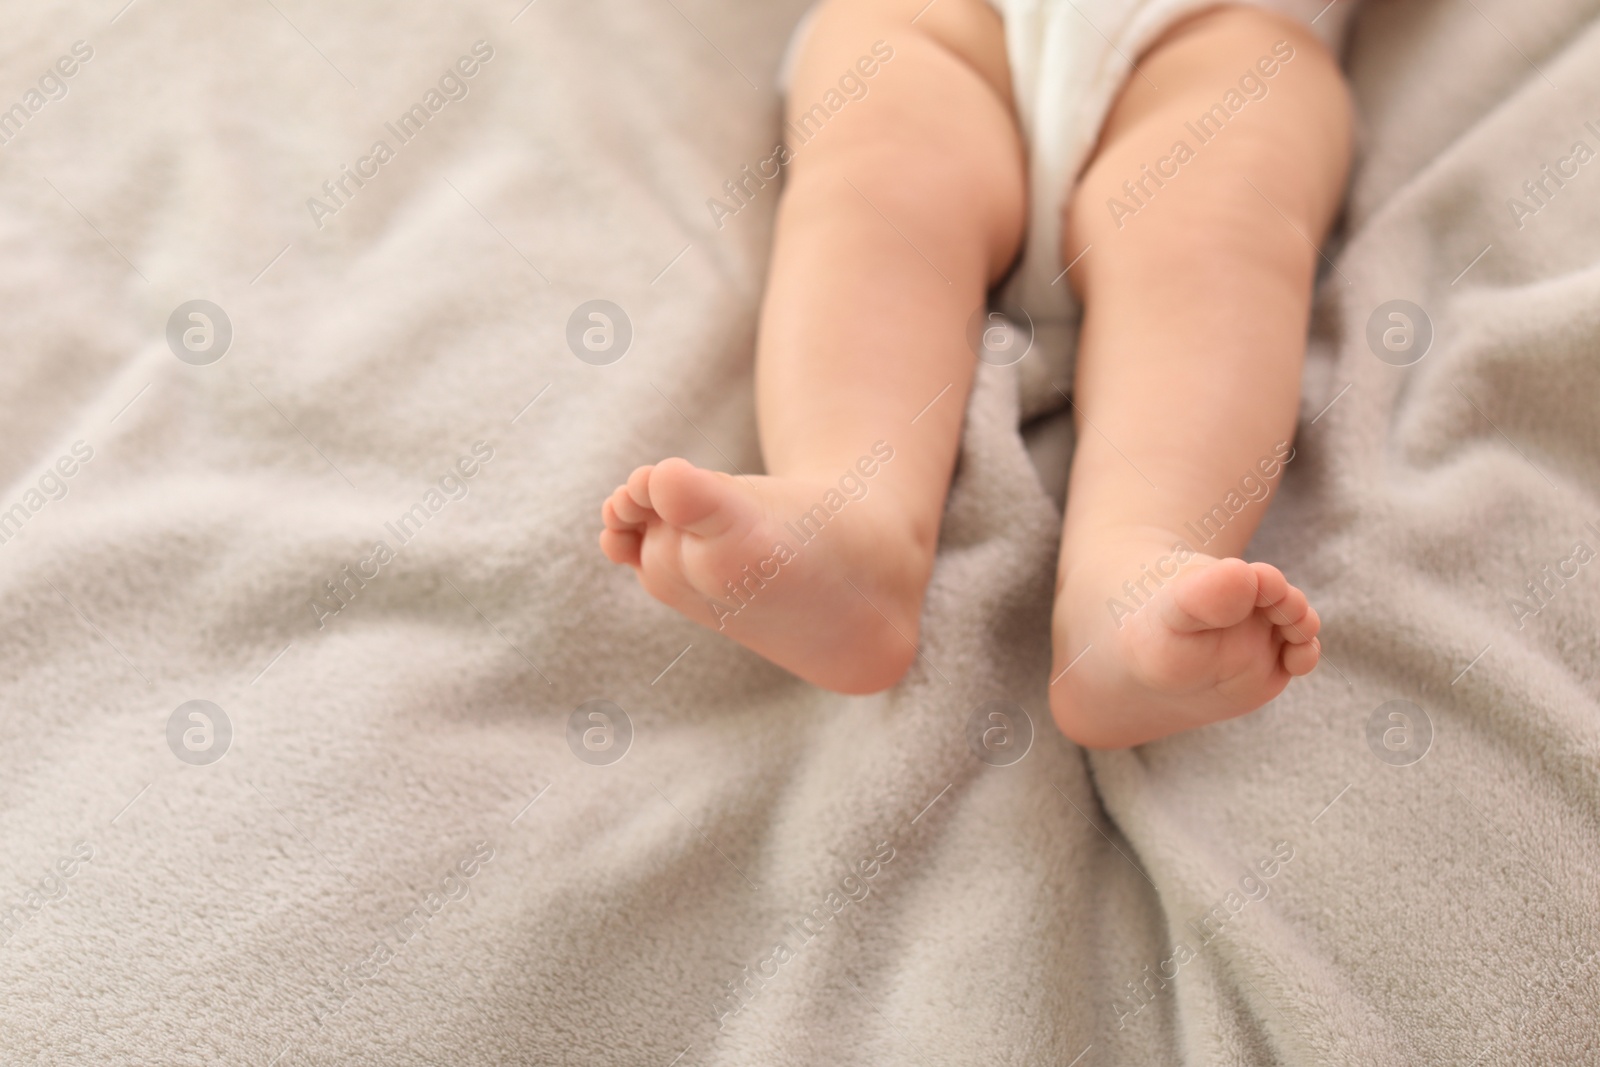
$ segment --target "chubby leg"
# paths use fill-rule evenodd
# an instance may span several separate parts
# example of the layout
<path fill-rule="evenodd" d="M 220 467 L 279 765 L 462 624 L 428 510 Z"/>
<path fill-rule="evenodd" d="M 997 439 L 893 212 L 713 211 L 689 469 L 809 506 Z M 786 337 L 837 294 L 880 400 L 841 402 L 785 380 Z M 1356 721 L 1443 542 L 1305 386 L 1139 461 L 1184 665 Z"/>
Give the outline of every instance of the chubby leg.
<path fill-rule="evenodd" d="M 758 413 L 766 476 L 740 477 L 699 469 L 677 458 L 639 469 L 604 505 L 601 547 L 611 560 L 633 565 L 654 597 L 820 686 L 846 692 L 872 692 L 896 683 L 915 657 L 921 611 L 975 360 L 965 336 L 967 322 L 1018 251 L 1026 204 L 1023 150 L 1012 114 L 1002 24 L 985 0 L 832 0 L 821 7 L 797 60 L 787 103 L 789 162 L 761 321 L 757 362 Z"/>
<path fill-rule="evenodd" d="M 1215 9 L 1177 27 L 1139 61 L 1145 77 L 1130 78 L 1067 210 L 1064 256 L 1091 247 L 1071 276 L 1086 306 L 1074 395 L 1079 421 L 1057 583 L 1051 705 L 1065 734 L 1092 747 L 1124 747 L 1248 712 L 1267 702 L 1319 659 L 1317 613 L 1275 567 L 1236 559 L 1250 541 L 1291 447 L 1318 242 L 1338 210 L 1348 167 L 1352 119 L 1346 89 L 1334 60 L 1304 26 L 1255 9 Z"/>

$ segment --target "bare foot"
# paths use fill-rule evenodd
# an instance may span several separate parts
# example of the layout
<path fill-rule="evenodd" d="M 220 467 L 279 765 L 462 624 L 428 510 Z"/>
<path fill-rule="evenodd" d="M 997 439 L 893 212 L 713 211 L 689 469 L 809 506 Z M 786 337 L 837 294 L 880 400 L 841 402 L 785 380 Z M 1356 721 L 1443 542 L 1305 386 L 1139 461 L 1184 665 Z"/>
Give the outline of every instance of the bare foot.
<path fill-rule="evenodd" d="M 1093 748 L 1127 747 L 1251 712 L 1279 694 L 1293 677 L 1311 672 L 1320 657 L 1319 620 L 1304 594 L 1271 565 L 1193 554 L 1179 567 L 1171 555 L 1177 537 L 1140 541 L 1140 548 L 1120 543 L 1109 560 L 1074 559 L 1057 595 L 1053 621 L 1054 660 L 1049 700 L 1058 726 L 1075 742 Z M 1177 572 L 1164 580 L 1142 565 L 1168 559 L 1161 569 Z"/>
<path fill-rule="evenodd" d="M 932 550 L 919 548 L 900 523 L 885 491 L 857 480 L 861 496 L 848 497 L 835 485 L 764 476 L 736 477 L 696 467 L 677 457 L 637 469 L 603 504 L 600 548 L 611 561 L 633 566 L 646 592 L 692 620 L 723 634 L 821 688 L 847 693 L 879 692 L 900 680 L 915 656 L 924 587 L 932 566 Z"/>

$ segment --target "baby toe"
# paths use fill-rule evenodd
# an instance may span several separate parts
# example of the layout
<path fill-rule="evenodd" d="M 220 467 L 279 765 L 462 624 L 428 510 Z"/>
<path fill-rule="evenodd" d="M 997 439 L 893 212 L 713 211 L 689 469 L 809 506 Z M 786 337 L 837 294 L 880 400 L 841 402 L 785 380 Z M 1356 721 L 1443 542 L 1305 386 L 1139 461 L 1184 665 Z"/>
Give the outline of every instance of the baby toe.
<path fill-rule="evenodd" d="M 638 532 L 612 529 L 607 529 L 601 532 L 599 539 L 600 548 L 605 556 L 614 563 L 640 566 L 642 537 Z"/>
<path fill-rule="evenodd" d="M 1284 644 L 1282 652 L 1282 663 L 1285 670 L 1292 676 L 1300 676 L 1310 673 L 1315 667 L 1320 657 L 1320 642 L 1314 639 L 1308 642 L 1297 644 Z"/>
<path fill-rule="evenodd" d="M 1291 587 L 1286 578 L 1278 568 L 1263 562 L 1257 562 L 1249 565 L 1256 578 L 1257 590 L 1256 606 L 1263 607 L 1274 604 L 1282 600 Z"/>
<path fill-rule="evenodd" d="M 655 465 L 645 465 L 637 468 L 631 473 L 625 484 L 626 493 L 643 509 L 652 509 L 649 491 L 649 480 Z"/>
<path fill-rule="evenodd" d="M 1248 564 L 1236 558 L 1225 558 L 1211 563 L 1190 573 L 1182 575 L 1166 596 L 1158 599 L 1160 615 L 1166 625 L 1180 632 L 1189 632 L 1233 626 L 1247 618 L 1255 608 L 1255 579 Z"/>
<path fill-rule="evenodd" d="M 1310 610 L 1308 601 L 1304 593 L 1295 587 L 1289 586 L 1282 596 L 1262 609 L 1270 621 L 1281 626 L 1291 626 L 1298 625 L 1300 620 Z"/>
<path fill-rule="evenodd" d="M 630 491 L 625 487 L 620 487 L 608 500 L 606 506 L 619 522 L 613 528 L 631 528 L 643 525 L 652 513 L 637 503 Z"/>
<path fill-rule="evenodd" d="M 1294 643 L 1305 643 L 1314 640 L 1320 631 L 1320 618 L 1316 610 L 1308 605 L 1300 618 L 1280 625 L 1279 629 L 1284 635 L 1286 639 Z"/>

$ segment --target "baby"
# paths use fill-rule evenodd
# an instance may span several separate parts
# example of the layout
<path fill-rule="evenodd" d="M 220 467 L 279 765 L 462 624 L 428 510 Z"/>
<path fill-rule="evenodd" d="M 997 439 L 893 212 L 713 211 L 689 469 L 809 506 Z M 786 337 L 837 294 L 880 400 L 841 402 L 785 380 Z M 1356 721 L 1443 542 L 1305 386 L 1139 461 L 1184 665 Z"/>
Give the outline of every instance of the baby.
<path fill-rule="evenodd" d="M 789 160 L 759 331 L 755 384 L 765 476 L 727 475 L 674 458 L 636 469 L 603 505 L 602 551 L 632 567 L 651 596 L 819 686 L 846 693 L 870 693 L 896 684 L 915 659 L 920 617 L 976 361 L 969 326 L 1024 250 L 1083 303 L 1072 401 L 1078 426 L 1055 587 L 1050 705 L 1061 731 L 1086 747 L 1125 747 L 1246 713 L 1270 700 L 1319 661 L 1318 614 L 1275 566 L 1240 560 L 1266 504 L 1227 509 L 1199 552 L 1191 524 L 1249 486 L 1268 493 L 1290 453 L 1318 242 L 1339 209 L 1351 151 L 1352 109 L 1336 60 L 1292 0 L 1221 6 L 1193 0 L 999 0 L 1003 13 L 983 0 L 824 0 L 799 38 L 787 89 L 792 132 L 853 72 L 872 76 L 871 98 L 842 109 Z M 1047 50 L 1104 53 L 1098 70 L 1124 71 L 1100 104 L 1017 93 L 1053 61 Z M 1084 143 L 1071 172 L 1048 179 L 1061 136 Z"/>

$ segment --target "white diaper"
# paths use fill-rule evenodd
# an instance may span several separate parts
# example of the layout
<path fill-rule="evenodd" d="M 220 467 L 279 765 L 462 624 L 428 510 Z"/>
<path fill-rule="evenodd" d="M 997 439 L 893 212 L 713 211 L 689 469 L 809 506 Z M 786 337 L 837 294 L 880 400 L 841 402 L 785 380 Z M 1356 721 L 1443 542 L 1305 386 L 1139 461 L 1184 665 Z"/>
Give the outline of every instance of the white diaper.
<path fill-rule="evenodd" d="M 1003 16 L 1017 111 L 1029 153 L 1029 221 L 1022 259 L 1001 292 L 1001 304 L 1024 309 L 1035 323 L 1035 351 L 1019 364 L 1025 417 L 1061 401 L 1052 383 L 1070 388 L 1072 354 L 1075 348 L 1077 308 L 1063 273 L 1061 230 L 1064 203 L 1082 167 L 1087 163 L 1112 104 L 1129 77 L 1139 77 L 1130 66 L 1178 20 L 1218 5 L 1218 0 L 990 0 Z M 1354 0 L 1254 0 L 1255 4 L 1306 21 L 1337 53 Z"/>

